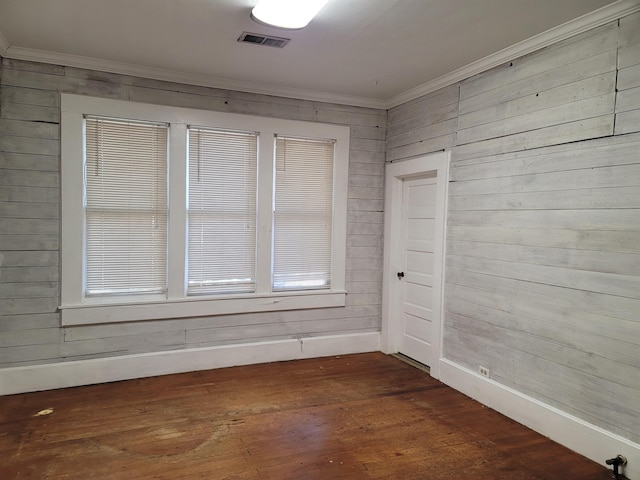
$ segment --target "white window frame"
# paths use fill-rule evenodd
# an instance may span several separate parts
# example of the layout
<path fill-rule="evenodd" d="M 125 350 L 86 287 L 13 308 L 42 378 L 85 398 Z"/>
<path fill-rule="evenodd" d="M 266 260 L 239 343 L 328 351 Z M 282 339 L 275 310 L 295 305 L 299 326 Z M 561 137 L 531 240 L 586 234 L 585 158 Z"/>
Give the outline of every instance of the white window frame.
<path fill-rule="evenodd" d="M 350 128 L 346 126 L 289 120 L 139 103 L 66 94 L 61 94 L 61 189 L 62 193 L 61 242 L 61 299 L 62 325 L 77 325 L 242 313 L 344 306 L 346 301 L 345 283 L 349 138 Z M 83 237 L 84 156 L 83 115 L 169 123 L 169 174 L 168 279 L 166 295 L 115 297 L 83 297 L 84 266 Z M 259 132 L 258 160 L 256 286 L 256 293 L 207 296 L 186 296 L 187 158 L 187 124 L 216 128 Z M 272 216 L 275 135 L 336 140 L 333 181 L 332 281 L 330 290 L 271 292 Z"/>

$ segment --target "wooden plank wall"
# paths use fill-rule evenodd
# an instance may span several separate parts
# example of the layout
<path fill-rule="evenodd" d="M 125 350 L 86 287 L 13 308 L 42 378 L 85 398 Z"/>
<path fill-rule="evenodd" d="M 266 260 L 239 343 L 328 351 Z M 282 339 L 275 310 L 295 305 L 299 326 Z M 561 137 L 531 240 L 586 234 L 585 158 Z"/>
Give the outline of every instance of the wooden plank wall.
<path fill-rule="evenodd" d="M 454 146 L 458 112 L 458 85 L 453 85 L 419 98 L 389 111 L 387 134 L 386 157 L 387 161 L 395 161 L 410 157 L 435 151 L 449 149 Z"/>
<path fill-rule="evenodd" d="M 257 95 L 163 82 L 65 67 L 4 59 L 0 89 L 0 367 L 6 367 L 216 345 L 332 334 L 379 331 L 381 311 L 382 224 L 386 111 Z M 61 328 L 57 311 L 59 286 L 59 124 L 61 92 L 176 106 L 351 125 L 351 141 L 348 201 L 347 304 L 345 308 L 279 312 L 94 326 Z"/>
<path fill-rule="evenodd" d="M 618 65 L 619 70 L 618 79 L 618 99 L 616 103 L 616 120 L 615 131 L 616 135 L 637 131 L 637 126 L 640 122 L 640 15 L 631 15 L 620 20 L 619 54 Z"/>
<path fill-rule="evenodd" d="M 459 96 L 450 108 L 457 113 L 453 139 L 446 263 L 444 357 L 475 371 L 482 365 L 490 370 L 492 379 L 633 441 L 640 442 L 640 417 L 637 412 L 640 390 L 640 144 L 640 14 L 634 14 L 463 81 L 458 86 Z M 390 110 L 388 159 L 393 161 L 449 146 L 444 141 L 424 150 L 421 131 L 395 133 L 400 123 L 421 125 L 442 107 L 437 100 L 450 94 L 450 88 Z M 412 142 L 393 143 L 394 135 Z"/>

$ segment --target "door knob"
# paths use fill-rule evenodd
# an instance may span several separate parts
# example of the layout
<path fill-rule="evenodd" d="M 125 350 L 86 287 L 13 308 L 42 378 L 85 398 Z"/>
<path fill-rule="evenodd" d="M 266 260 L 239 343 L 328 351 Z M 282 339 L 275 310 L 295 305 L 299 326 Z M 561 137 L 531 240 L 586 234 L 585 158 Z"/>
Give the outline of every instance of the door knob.
<path fill-rule="evenodd" d="M 404 272 L 398 272 L 397 275 L 398 279 L 402 279 L 405 275 Z"/>

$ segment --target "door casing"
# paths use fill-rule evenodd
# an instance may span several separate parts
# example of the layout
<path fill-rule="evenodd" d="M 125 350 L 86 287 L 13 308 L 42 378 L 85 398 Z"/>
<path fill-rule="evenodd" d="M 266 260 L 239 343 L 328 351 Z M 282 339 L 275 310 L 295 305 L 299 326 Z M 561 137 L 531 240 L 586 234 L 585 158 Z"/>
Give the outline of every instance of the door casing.
<path fill-rule="evenodd" d="M 449 175 L 450 151 L 444 151 L 413 158 L 395 163 L 387 164 L 385 175 L 384 255 L 383 276 L 382 319 L 382 351 L 389 354 L 398 352 L 401 330 L 399 301 L 395 301 L 401 293 L 397 272 L 402 270 L 402 207 L 403 183 L 405 179 L 423 176 L 429 172 L 436 172 L 437 181 L 434 268 L 434 298 L 438 305 L 434 305 L 434 319 L 432 335 L 434 352 L 436 359 L 430 367 L 430 374 L 435 378 L 440 378 L 440 360 L 442 356 L 442 343 L 444 312 L 444 273 L 447 200 Z"/>

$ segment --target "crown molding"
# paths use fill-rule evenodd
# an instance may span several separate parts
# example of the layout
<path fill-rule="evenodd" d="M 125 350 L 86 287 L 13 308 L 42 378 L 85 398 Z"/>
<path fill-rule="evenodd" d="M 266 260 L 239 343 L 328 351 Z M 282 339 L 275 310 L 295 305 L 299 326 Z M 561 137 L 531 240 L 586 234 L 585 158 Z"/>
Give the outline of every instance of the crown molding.
<path fill-rule="evenodd" d="M 0 56 L 4 56 L 5 52 L 9 49 L 9 43 L 5 36 L 3 34 L 1 30 L 0 33 Z"/>
<path fill-rule="evenodd" d="M 282 97 L 379 109 L 386 109 L 386 100 L 367 97 L 345 95 L 309 90 L 284 87 L 229 79 L 144 66 L 68 54 L 12 46 L 7 48 L 3 56 L 7 58 L 67 66 L 165 81 L 186 84 Z"/>
<path fill-rule="evenodd" d="M 389 109 L 463 80 L 475 75 L 571 37 L 634 13 L 640 11 L 640 0 L 620 0 L 612 4 L 599 9 L 570 21 L 490 55 L 428 82 L 387 99 L 386 108 Z"/>

